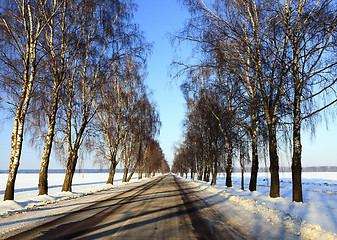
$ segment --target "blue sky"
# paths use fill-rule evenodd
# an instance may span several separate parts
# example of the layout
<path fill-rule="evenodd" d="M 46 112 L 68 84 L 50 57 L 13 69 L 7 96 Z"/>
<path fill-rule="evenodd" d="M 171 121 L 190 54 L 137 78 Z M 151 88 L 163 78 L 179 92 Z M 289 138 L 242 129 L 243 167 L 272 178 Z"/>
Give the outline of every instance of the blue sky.
<path fill-rule="evenodd" d="M 135 20 L 144 32 L 147 41 L 153 43 L 152 55 L 148 58 L 148 74 L 146 82 L 153 93 L 152 99 L 156 102 L 162 124 L 161 132 L 159 138 L 159 142 L 170 165 L 173 161 L 173 148 L 176 142 L 180 142 L 182 130 L 182 123 L 185 111 L 184 100 L 179 87 L 182 79 L 178 79 L 172 80 L 169 73 L 170 64 L 174 58 L 174 49 L 171 45 L 169 38 L 169 33 L 174 33 L 183 27 L 184 22 L 188 15 L 187 11 L 181 7 L 177 0 L 136 0 L 139 9 L 135 15 Z M 318 126 L 316 133 L 316 137 L 312 140 L 309 134 L 303 133 L 302 137 L 303 143 L 303 166 L 332 165 L 337 165 L 337 123 L 332 123 L 327 131 L 325 126 Z M 11 132 L 13 125 L 12 121 L 8 121 L 7 123 L 0 126 L 0 169 L 8 169 L 10 153 L 10 142 Z M 41 155 L 25 143 L 24 145 L 20 167 L 22 169 L 40 168 Z M 54 157 L 51 161 L 50 168 L 63 168 Z M 291 159 L 281 158 L 281 165 L 290 166 Z M 186 57 L 190 50 L 188 46 L 184 46 L 182 53 Z M 92 167 L 91 162 L 86 160 L 86 168 Z M 261 167 L 265 164 L 261 162 Z M 24 139 L 28 140 L 28 136 Z"/>
<path fill-rule="evenodd" d="M 157 108 L 160 114 L 162 125 L 159 138 L 160 144 L 169 163 L 173 163 L 173 145 L 180 140 L 183 119 L 185 110 L 183 97 L 179 87 L 179 79 L 172 80 L 170 77 L 170 65 L 174 57 L 174 49 L 171 45 L 169 34 L 175 33 L 183 27 L 184 22 L 188 15 L 186 10 L 181 7 L 177 0 L 137 0 L 138 10 L 135 16 L 135 20 L 143 31 L 148 42 L 153 43 L 153 49 L 152 54 L 148 60 L 148 76 L 146 82 L 153 93 L 153 99 L 157 104 Z"/>

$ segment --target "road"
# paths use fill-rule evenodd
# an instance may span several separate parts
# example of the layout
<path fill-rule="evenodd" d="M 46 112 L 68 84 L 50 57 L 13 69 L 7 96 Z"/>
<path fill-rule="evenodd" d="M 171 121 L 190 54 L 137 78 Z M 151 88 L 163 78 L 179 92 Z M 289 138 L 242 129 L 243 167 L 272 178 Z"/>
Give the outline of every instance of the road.
<path fill-rule="evenodd" d="M 177 179 L 172 175 L 164 175 L 166 176 L 156 178 L 142 185 L 100 202 L 93 204 L 82 209 L 33 229 L 12 237 L 9 239 L 241 239 L 245 238 L 241 233 L 228 226 L 225 226 L 221 220 L 223 217 L 214 212 L 212 208 L 193 194 L 194 190 L 187 187 L 184 182 Z"/>

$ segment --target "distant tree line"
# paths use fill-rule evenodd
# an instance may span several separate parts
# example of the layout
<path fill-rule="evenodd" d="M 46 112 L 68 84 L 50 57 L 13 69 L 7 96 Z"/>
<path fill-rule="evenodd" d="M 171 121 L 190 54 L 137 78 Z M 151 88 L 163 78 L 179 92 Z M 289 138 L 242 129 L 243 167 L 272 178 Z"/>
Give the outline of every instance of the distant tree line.
<path fill-rule="evenodd" d="M 309 167 L 302 167 L 302 172 L 337 172 L 337 166 L 311 166 Z M 292 171 L 291 167 L 286 167 L 282 166 L 284 167 L 280 167 L 280 172 L 292 172 Z M 260 167 L 259 170 L 259 172 L 269 172 L 269 168 L 267 167 Z M 234 168 L 233 172 L 238 172 L 242 170 L 238 168 Z"/>
<path fill-rule="evenodd" d="M 303 202 L 301 181 L 302 163 L 302 151 L 301 134 L 303 127 L 313 129 L 320 118 L 319 113 L 336 105 L 337 30 L 336 2 L 331 0 L 293 1 L 286 0 L 282 1 L 274 0 L 261 1 L 251 0 L 189 0 L 180 2 L 189 9 L 191 17 L 183 30 L 173 38 L 177 43 L 186 42 L 193 43 L 195 47 L 193 51 L 192 62 L 178 61 L 173 63 L 177 76 L 185 76 L 185 80 L 181 87 L 187 103 L 187 112 L 183 142 L 177 147 L 172 171 L 183 173 L 191 172 L 193 178 L 196 173 L 198 179 L 208 181 L 212 178 L 211 184 L 215 185 L 217 173 L 220 166 L 226 170 L 226 186 L 232 187 L 231 177 L 234 160 L 238 159 L 243 173 L 249 162 L 251 173 L 249 188 L 252 192 L 256 190 L 259 165 L 267 160 L 271 177 L 270 197 L 280 197 L 279 163 L 280 145 L 292 156 L 292 175 L 293 201 Z"/>
<path fill-rule="evenodd" d="M 305 172 L 337 172 L 337 166 L 315 166 L 311 167 L 303 167 L 302 171 Z"/>
<path fill-rule="evenodd" d="M 123 181 L 128 181 L 137 168 L 140 178 L 144 171 L 148 177 L 156 171 L 167 171 L 164 165 L 165 159 L 158 143 L 155 139 L 160 127 L 159 117 L 144 82 L 145 74 L 146 58 L 151 47 L 145 40 L 137 25 L 132 22 L 135 5 L 134 1 L 118 0 L 52 0 L 42 1 L 20 0 L 16 1 L 2 0 L 0 7 L 0 96 L 2 109 L 14 123 L 11 141 L 11 152 L 7 185 L 3 200 L 13 200 L 15 181 L 20 162 L 24 135 L 28 136 L 34 146 L 41 150 L 42 156 L 39 183 L 39 195 L 48 194 L 48 171 L 51 153 L 53 148 L 66 167 L 65 177 L 62 190 L 71 191 L 72 181 L 78 161 L 85 151 L 96 155 L 97 163 L 110 168 L 107 183 L 112 184 L 117 165 L 120 161 L 124 166 L 124 174 Z"/>

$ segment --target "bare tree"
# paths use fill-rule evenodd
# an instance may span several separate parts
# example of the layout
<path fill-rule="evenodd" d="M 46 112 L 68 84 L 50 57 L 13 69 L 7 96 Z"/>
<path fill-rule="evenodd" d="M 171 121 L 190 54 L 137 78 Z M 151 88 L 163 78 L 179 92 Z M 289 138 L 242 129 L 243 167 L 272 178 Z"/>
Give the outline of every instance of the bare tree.
<path fill-rule="evenodd" d="M 224 84 L 230 87 L 233 81 L 241 81 L 244 86 L 238 86 L 246 92 L 245 96 L 249 96 L 250 108 L 250 126 L 245 129 L 250 133 L 252 142 L 252 167 L 251 190 L 256 190 L 256 184 L 258 165 L 257 144 L 256 140 L 257 138 L 258 104 L 257 106 L 258 97 L 262 97 L 263 109 L 269 131 L 269 148 L 270 168 L 272 181 L 270 193 L 271 197 L 279 197 L 279 163 L 277 149 L 277 118 L 278 108 L 281 101 L 282 86 L 284 85 L 284 77 L 275 76 L 280 72 L 275 68 L 280 66 L 273 63 L 280 61 L 275 56 L 282 56 L 283 50 L 286 45 L 280 45 L 273 50 L 273 54 L 264 50 L 264 45 L 270 35 L 269 34 L 270 28 L 268 24 L 274 19 L 274 12 L 269 10 L 268 6 L 276 6 L 272 1 L 262 3 L 243 1 L 212 1 L 192 0 L 185 3 L 188 6 L 193 17 L 187 31 L 183 33 L 183 39 L 193 41 L 202 46 L 202 55 L 211 56 L 220 66 L 228 76 L 224 75 L 223 82 L 227 81 L 231 84 Z M 269 61 L 272 68 L 265 71 L 263 63 Z M 265 56 L 264 53 L 271 54 L 274 58 L 269 60 L 264 60 Z M 207 34 L 199 35 L 200 29 L 205 29 Z M 237 68 L 229 68 L 225 66 L 232 66 L 234 62 L 234 66 L 244 66 Z M 278 42 L 283 41 L 282 37 Z M 219 67 L 215 65 L 211 67 Z"/>
<path fill-rule="evenodd" d="M 66 98 L 63 102 L 63 107 L 65 108 L 66 124 L 67 159 L 67 168 L 62 191 L 71 191 L 72 178 L 75 171 L 78 158 L 78 152 L 85 137 L 87 127 L 95 114 L 93 107 L 93 102 L 100 86 L 101 86 L 103 77 L 107 70 L 112 57 L 108 51 L 114 40 L 114 30 L 119 28 L 118 23 L 124 4 L 118 1 L 92 1 L 90 2 L 84 2 L 79 5 L 80 13 L 80 25 L 78 33 L 81 40 L 81 44 L 80 57 L 73 68 L 73 72 L 69 76 L 65 84 Z"/>
<path fill-rule="evenodd" d="M 51 1 L 42 13 L 42 15 L 46 20 L 51 11 L 57 13 L 54 19 L 52 19 L 46 23 L 46 27 L 43 33 L 44 37 L 40 41 L 41 48 L 45 56 L 43 67 L 51 74 L 51 79 L 50 84 L 47 82 L 38 94 L 38 102 L 43 106 L 41 111 L 36 111 L 34 118 L 31 122 L 32 125 L 35 125 L 38 130 L 40 130 L 45 140 L 41 164 L 39 179 L 39 195 L 48 194 L 48 168 L 52 149 L 52 145 L 54 138 L 57 113 L 59 108 L 59 98 L 61 88 L 67 76 L 67 72 L 71 70 L 73 63 L 78 57 L 79 43 L 72 35 L 74 34 L 76 27 L 76 17 L 79 15 L 73 11 L 77 8 L 75 2 L 65 1 Z M 42 121 L 48 126 L 45 132 L 39 125 L 40 121 L 36 121 L 37 118 L 42 118 Z M 43 120 L 45 115 L 49 117 L 44 122 Z M 43 99 L 43 95 L 47 95 Z M 37 137 L 33 134 L 33 138 Z"/>
<path fill-rule="evenodd" d="M 138 174 L 141 179 L 143 169 L 145 164 L 144 156 L 148 142 L 153 140 L 159 132 L 159 129 L 161 125 L 159 118 L 159 115 L 156 110 L 154 104 L 150 102 L 145 92 L 141 97 L 140 105 L 137 106 L 138 112 L 136 119 L 134 132 L 136 140 L 135 162 L 133 166 L 132 170 L 127 180 L 129 182 L 131 178 L 137 167 L 139 169 Z"/>
<path fill-rule="evenodd" d="M 333 93 L 336 80 L 335 71 L 336 63 L 334 55 L 335 51 L 336 18 L 332 13 L 336 7 L 333 1 L 284 1 L 254 1 L 190 0 L 182 2 L 189 8 L 192 17 L 188 25 L 177 39 L 195 42 L 198 47 L 196 56 L 207 62 L 204 67 L 211 68 L 218 67 L 213 63 L 218 63 L 224 71 L 235 75 L 233 79 L 230 75 L 223 78 L 231 83 L 238 80 L 242 83 L 243 97 L 249 101 L 250 117 L 250 125 L 245 120 L 242 126 L 250 134 L 252 150 L 252 176 L 250 184 L 250 189 L 255 191 L 258 165 L 257 142 L 257 134 L 264 134 L 263 124 L 259 130 L 257 124 L 260 120 L 261 105 L 267 126 L 271 180 L 270 197 L 280 197 L 278 143 L 278 137 L 283 133 L 287 119 L 291 119 L 293 135 L 293 158 L 292 162 L 293 176 L 293 193 L 294 201 L 302 201 L 301 178 L 301 148 L 300 134 L 302 121 L 307 120 L 321 111 L 336 103 L 335 96 L 331 99 L 328 94 Z M 232 68 L 223 68 L 227 64 L 231 64 Z M 246 108 L 242 103 L 241 108 Z M 235 117 L 241 122 L 241 118 Z"/>
<path fill-rule="evenodd" d="M 229 119 L 225 117 L 226 115 L 224 108 L 219 102 L 220 102 L 218 95 L 208 89 L 199 89 L 200 85 L 197 83 L 195 90 L 192 86 L 194 81 L 199 82 L 203 79 L 193 79 L 195 80 L 187 81 L 183 86 L 183 90 L 188 103 L 188 110 L 184 126 L 185 127 L 184 142 L 176 149 L 178 159 L 183 158 L 184 170 L 190 171 L 193 179 L 193 172 L 198 172 L 198 179 L 202 179 L 203 174 L 203 181 L 209 181 L 211 176 L 211 185 L 216 185 L 216 181 L 219 167 L 221 164 L 220 159 L 226 159 L 227 178 L 230 184 L 232 168 L 233 153 L 229 147 L 233 147 L 231 140 L 233 140 L 232 136 L 226 135 L 231 133 L 225 130 L 231 124 L 225 124 Z M 193 76 L 203 76 L 203 74 L 193 74 Z"/>
<path fill-rule="evenodd" d="M 110 167 L 109 177 L 107 183 L 112 184 L 116 167 L 120 160 L 123 159 L 124 169 L 123 181 L 129 181 L 137 167 L 141 167 L 146 142 L 157 133 L 157 128 L 159 120 L 154 108 L 149 101 L 144 82 L 144 75 L 141 62 L 136 62 L 134 56 L 132 56 L 122 59 L 114 64 L 110 73 L 99 93 L 97 99 L 94 103 L 97 113 L 95 118 L 97 123 L 96 125 L 98 132 L 102 134 L 102 137 L 98 136 L 97 139 L 96 149 L 99 154 L 108 160 Z M 117 152 L 119 152 L 119 156 L 117 160 Z M 132 169 L 131 173 L 128 177 L 128 173 Z"/>
<path fill-rule="evenodd" d="M 3 44 L 1 52 L 1 63 L 6 69 L 2 74 L 2 85 L 9 95 L 1 97 L 4 99 L 11 99 L 15 110 L 14 124 L 11 141 L 11 153 L 8 180 L 4 196 L 4 200 L 14 200 L 14 188 L 16 176 L 20 161 L 23 139 L 25 120 L 29 109 L 29 105 L 32 97 L 34 87 L 36 84 L 36 78 L 38 66 L 41 57 L 38 53 L 38 42 L 41 35 L 45 28 L 47 23 L 53 19 L 55 12 L 52 11 L 48 16 L 43 17 L 41 13 L 48 3 L 44 1 L 36 1 L 25 0 L 21 1 L 3 1 L 4 6 L 1 6 L 1 27 L 2 35 L 1 44 Z"/>
<path fill-rule="evenodd" d="M 107 163 L 110 164 L 110 169 L 107 184 L 113 184 L 113 181 L 117 164 L 119 163 L 120 157 L 116 157 L 122 143 L 126 141 L 124 136 L 125 134 L 124 120 L 125 116 L 123 103 L 126 96 L 124 91 L 126 87 L 127 81 L 124 81 L 122 74 L 122 64 L 116 63 L 112 65 L 112 69 L 110 74 L 104 82 L 104 86 L 100 89 L 96 99 L 95 99 L 94 103 L 97 114 L 95 118 L 95 127 L 98 136 L 94 138 L 97 156 L 101 162 L 107 159 Z"/>
<path fill-rule="evenodd" d="M 148 142 L 146 151 L 145 156 L 145 165 L 146 177 L 150 177 L 155 175 L 156 172 L 160 171 L 161 167 L 161 163 L 165 160 L 162 150 L 158 142 L 158 141 L 153 140 Z"/>
<path fill-rule="evenodd" d="M 301 140 L 301 123 L 307 119 L 337 102 L 335 98 L 331 99 L 326 97 L 335 85 L 337 80 L 335 72 L 337 61 L 331 54 L 335 51 L 332 36 L 336 31 L 337 21 L 336 17 L 332 12 L 336 11 L 333 1 L 300 1 L 294 2 L 286 0 L 284 4 L 278 3 L 280 14 L 285 31 L 286 38 L 289 39 L 289 47 L 288 58 L 286 62 L 287 69 L 290 75 L 288 86 L 289 91 L 284 92 L 285 97 L 288 101 L 292 109 L 293 141 L 292 171 L 293 193 L 293 201 L 299 202 L 303 202 L 302 192 L 301 173 L 302 169 L 301 164 L 302 147 Z M 320 104 L 322 96 L 327 100 Z"/>
<path fill-rule="evenodd" d="M 167 160 L 163 159 L 162 158 L 161 165 L 161 169 L 160 169 L 162 174 L 168 173 L 170 172 L 170 168 L 168 163 Z"/>

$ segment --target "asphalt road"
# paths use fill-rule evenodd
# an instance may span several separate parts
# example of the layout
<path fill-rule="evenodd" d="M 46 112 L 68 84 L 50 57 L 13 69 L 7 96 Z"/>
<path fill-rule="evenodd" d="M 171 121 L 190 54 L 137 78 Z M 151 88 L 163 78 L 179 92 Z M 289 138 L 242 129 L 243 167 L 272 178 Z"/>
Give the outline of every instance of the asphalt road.
<path fill-rule="evenodd" d="M 219 223 L 221 216 L 217 216 L 206 203 L 199 199 L 193 194 L 193 190 L 172 175 L 168 175 L 155 179 L 142 185 L 101 202 L 89 206 L 51 222 L 12 237 L 11 239 L 166 239 L 241 239 L 245 238 L 242 234 L 229 227 Z"/>

